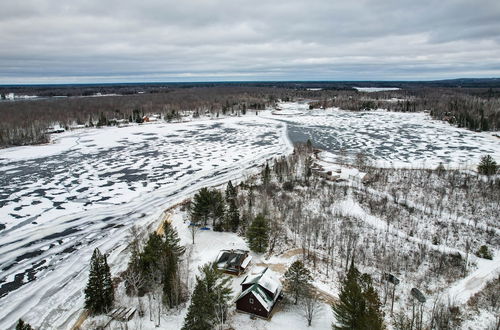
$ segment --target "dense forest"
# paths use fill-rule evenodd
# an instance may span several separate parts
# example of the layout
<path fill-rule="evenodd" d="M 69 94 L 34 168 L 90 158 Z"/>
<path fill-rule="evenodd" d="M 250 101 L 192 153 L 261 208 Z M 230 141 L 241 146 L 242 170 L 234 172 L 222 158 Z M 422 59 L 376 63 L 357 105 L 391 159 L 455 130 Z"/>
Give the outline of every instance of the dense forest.
<path fill-rule="evenodd" d="M 0 147 L 43 143 L 48 142 L 47 130 L 52 126 L 73 127 L 113 125 L 123 122 L 141 122 L 144 115 L 156 114 L 168 121 L 175 120 L 187 115 L 196 116 L 208 113 L 227 115 L 243 114 L 250 110 L 261 110 L 275 105 L 278 100 L 289 101 L 304 99 L 311 102 L 311 108 L 334 107 L 354 111 L 382 108 L 392 111 L 428 111 L 436 119 L 445 120 L 459 127 L 480 131 L 491 131 L 500 129 L 500 87 L 496 79 L 484 80 L 458 80 L 435 82 L 293 82 L 165 84 L 74 85 L 18 86 L 0 86 Z M 361 92 L 352 87 L 362 86 L 396 87 L 401 89 L 369 93 Z"/>

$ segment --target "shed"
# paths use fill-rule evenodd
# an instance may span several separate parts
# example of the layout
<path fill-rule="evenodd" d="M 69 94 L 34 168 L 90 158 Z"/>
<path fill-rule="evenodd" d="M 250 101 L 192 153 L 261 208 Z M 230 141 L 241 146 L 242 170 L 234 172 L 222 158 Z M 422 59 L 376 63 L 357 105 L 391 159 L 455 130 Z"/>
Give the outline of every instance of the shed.
<path fill-rule="evenodd" d="M 246 271 L 250 262 L 253 257 L 249 255 L 249 251 L 245 250 L 236 249 L 234 250 L 224 250 L 220 251 L 216 261 L 217 268 L 222 271 L 229 274 L 235 275 L 239 275 Z"/>

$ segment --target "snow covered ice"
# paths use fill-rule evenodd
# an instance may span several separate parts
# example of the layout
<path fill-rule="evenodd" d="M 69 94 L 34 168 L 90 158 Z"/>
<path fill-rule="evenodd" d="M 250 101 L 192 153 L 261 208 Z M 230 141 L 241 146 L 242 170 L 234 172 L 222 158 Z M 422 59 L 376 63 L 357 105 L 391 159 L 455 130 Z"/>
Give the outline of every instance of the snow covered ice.
<path fill-rule="evenodd" d="M 245 170 L 255 168 L 267 159 L 291 151 L 291 145 L 285 136 L 285 124 L 253 116 L 220 120 L 204 120 L 185 123 L 141 125 L 119 128 L 92 129 L 60 135 L 52 145 L 13 148 L 0 151 L 1 190 L 0 203 L 0 221 L 5 227 L 0 236 L 0 265 L 1 269 L 0 288 L 0 329 L 10 326 L 21 316 L 45 328 L 66 327 L 65 321 L 81 307 L 81 293 L 86 280 L 89 259 L 94 247 L 110 253 L 109 261 L 116 264 L 115 258 L 126 245 L 127 230 L 132 224 L 147 225 L 154 221 L 162 210 L 204 186 L 217 184 L 245 175 Z"/>
<path fill-rule="evenodd" d="M 280 103 L 281 111 L 268 111 L 259 116 L 248 116 L 170 124 L 163 123 L 114 128 L 89 129 L 59 134 L 52 145 L 19 147 L 0 150 L 0 270 L 0 328 L 10 327 L 21 316 L 43 329 L 71 327 L 83 304 L 82 290 L 86 282 L 91 253 L 96 247 L 110 254 L 108 258 L 114 273 L 126 266 L 126 254 L 121 252 L 126 248 L 128 229 L 134 224 L 147 227 L 156 221 L 164 209 L 196 192 L 201 187 L 220 184 L 256 171 L 265 160 L 292 152 L 291 141 L 304 141 L 310 138 L 317 146 L 331 153 L 324 153 L 326 161 L 334 162 L 339 150 L 344 147 L 350 156 L 362 151 L 376 164 L 384 166 L 419 167 L 434 167 L 441 162 L 448 166 L 473 168 L 484 153 L 500 160 L 500 140 L 489 133 L 475 133 L 433 120 L 425 113 L 393 113 L 384 111 L 350 112 L 334 109 L 308 111 L 308 103 Z M 272 324 L 277 328 L 287 327 L 290 314 L 278 314 L 273 317 Z M 319 324 L 330 325 L 332 316 L 326 311 Z M 234 323 L 249 325 L 247 318 L 237 315 Z M 466 281 L 449 290 L 458 295 Z M 349 172 L 349 176 L 361 175 Z"/>
<path fill-rule="evenodd" d="M 299 141 L 305 142 L 308 138 L 319 148 L 337 154 L 343 148 L 352 159 L 356 153 L 362 152 L 377 165 L 385 167 L 434 168 L 441 162 L 446 166 L 456 168 L 475 168 L 482 155 L 489 154 L 500 160 L 500 139 L 488 132 L 478 133 L 461 128 L 457 128 L 441 121 L 433 120 L 425 113 L 412 113 L 390 112 L 381 110 L 353 112 L 336 109 L 316 110 L 304 112 L 309 105 L 305 104 L 288 103 L 280 105 L 283 115 L 273 115 L 271 117 L 288 123 L 289 136 L 294 142 Z"/>

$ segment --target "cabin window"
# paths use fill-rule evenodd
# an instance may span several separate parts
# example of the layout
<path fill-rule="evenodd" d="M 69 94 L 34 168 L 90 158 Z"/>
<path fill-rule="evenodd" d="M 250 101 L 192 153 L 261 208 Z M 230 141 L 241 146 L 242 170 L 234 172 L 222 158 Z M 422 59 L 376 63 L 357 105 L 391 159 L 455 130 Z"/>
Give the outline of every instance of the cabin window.
<path fill-rule="evenodd" d="M 253 304 L 254 302 L 253 298 L 250 298 L 249 301 L 250 304 Z"/>

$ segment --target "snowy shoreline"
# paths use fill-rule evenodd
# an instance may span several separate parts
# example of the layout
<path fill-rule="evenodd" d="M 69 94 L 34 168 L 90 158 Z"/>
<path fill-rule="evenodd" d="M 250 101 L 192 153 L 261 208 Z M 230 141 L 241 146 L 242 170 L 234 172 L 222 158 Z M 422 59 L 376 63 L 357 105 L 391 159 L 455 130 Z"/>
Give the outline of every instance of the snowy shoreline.
<path fill-rule="evenodd" d="M 165 208 L 185 199 L 202 187 L 221 184 L 230 180 L 242 179 L 247 175 L 255 172 L 263 162 L 276 156 L 290 153 L 293 147 L 286 133 L 286 125 L 272 120 L 249 116 L 241 118 L 231 118 L 183 124 L 189 127 L 207 124 L 236 125 L 247 122 L 265 130 L 277 127 L 277 139 L 268 147 L 253 147 L 239 160 L 231 164 L 200 171 L 187 180 L 175 181 L 152 192 L 140 195 L 125 203 L 90 209 L 76 214 L 78 219 L 72 225 L 84 225 L 94 223 L 83 238 L 90 239 L 90 244 L 83 246 L 72 254 L 64 256 L 67 260 L 57 264 L 57 268 L 51 271 L 45 271 L 34 281 L 26 284 L 17 290 L 0 299 L 0 305 L 3 312 L 0 316 L 0 327 L 4 328 L 13 325 L 20 316 L 42 329 L 57 328 L 68 328 L 77 317 L 83 305 L 82 291 L 86 281 L 89 259 L 93 249 L 97 247 L 110 254 L 108 258 L 113 273 L 119 272 L 126 262 L 127 253 L 121 253 L 126 249 L 128 229 L 132 224 L 147 227 L 155 223 Z M 114 217 L 123 227 L 112 228 L 112 233 L 105 237 L 92 241 L 92 236 L 99 235 L 102 230 L 100 223 L 108 217 Z M 56 222 L 62 224 L 70 223 L 74 217 L 71 213 L 51 220 L 47 225 L 53 227 Z M 266 139 L 265 134 L 261 138 L 254 126 L 250 126 L 249 134 L 256 140 Z M 107 148 L 112 148 L 117 141 L 109 140 L 103 142 Z M 75 148 L 74 144 L 63 142 L 65 150 Z M 78 132 L 78 138 L 88 137 L 88 132 Z M 221 161 L 229 155 L 223 151 L 219 156 Z M 87 151 L 79 146 L 71 152 Z M 96 151 L 97 147 L 89 146 L 90 151 Z M 207 160 L 214 159 L 209 152 Z M 75 139 L 74 135 L 65 141 Z M 4 252 L 4 258 L 10 258 Z M 27 236 L 34 233 L 26 232 Z M 220 145 L 215 142 L 214 147 Z M 180 130 L 182 126 L 176 126 Z M 241 147 L 237 146 L 241 153 Z M 10 272 L 13 276 L 16 272 Z"/>

